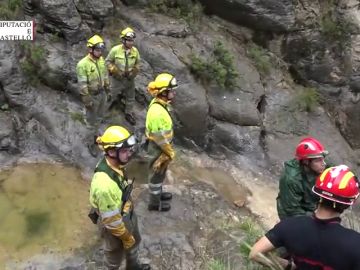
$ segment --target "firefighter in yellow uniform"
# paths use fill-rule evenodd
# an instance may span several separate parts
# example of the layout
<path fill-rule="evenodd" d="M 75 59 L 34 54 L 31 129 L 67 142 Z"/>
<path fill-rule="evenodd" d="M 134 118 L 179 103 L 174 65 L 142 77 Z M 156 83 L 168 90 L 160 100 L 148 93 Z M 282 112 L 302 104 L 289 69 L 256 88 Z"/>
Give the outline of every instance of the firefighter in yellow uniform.
<path fill-rule="evenodd" d="M 78 62 L 76 69 L 80 95 L 86 110 L 86 119 L 92 130 L 92 135 L 96 137 L 98 133 L 99 126 L 101 119 L 104 115 L 105 111 L 105 106 L 106 96 L 111 99 L 109 80 L 104 58 L 102 56 L 103 50 L 106 48 L 103 40 L 99 35 L 93 35 L 87 42 L 88 54 Z M 89 142 L 88 147 L 91 155 L 96 156 L 98 150 L 93 136 Z"/>
<path fill-rule="evenodd" d="M 170 113 L 170 104 L 176 94 L 174 90 L 177 86 L 176 78 L 172 75 L 167 73 L 162 73 L 157 76 L 155 80 L 149 83 L 148 88 L 149 93 L 154 97 L 149 106 L 146 118 L 146 125 L 147 151 L 149 159 L 149 181 L 150 201 L 148 207 L 149 211 L 169 211 L 171 207 L 168 201 L 172 199 L 172 194 L 168 192 L 163 192 L 162 187 L 166 174 L 169 163 L 174 159 L 175 155 L 172 142 L 173 138 L 173 122 Z"/>
<path fill-rule="evenodd" d="M 136 35 L 133 29 L 128 27 L 122 31 L 120 35 L 122 43 L 113 47 L 106 58 L 106 64 L 110 74 L 113 78 L 112 82 L 114 94 L 120 103 L 122 98 L 125 98 L 125 118 L 130 124 L 135 125 L 136 121 L 133 111 L 133 107 L 135 102 L 135 78 L 139 72 L 140 66 L 140 53 L 134 45 L 133 47 Z"/>
<path fill-rule="evenodd" d="M 123 259 L 126 257 L 126 270 L 150 270 L 149 264 L 140 264 L 138 260 L 138 247 L 141 240 L 137 222 L 137 218 L 134 212 L 130 194 L 132 189 L 132 183 L 129 182 L 124 175 L 124 167 L 129 161 L 133 153 L 136 142 L 135 137 L 129 133 L 126 129 L 120 126 L 111 126 L 105 130 L 102 136 L 97 137 L 97 142 L 99 146 L 104 152 L 104 156 L 97 165 L 92 179 L 90 193 L 90 202 L 95 211 L 99 216 L 100 226 L 104 237 L 105 245 L 104 251 L 106 268 L 110 270 L 118 270 Z"/>

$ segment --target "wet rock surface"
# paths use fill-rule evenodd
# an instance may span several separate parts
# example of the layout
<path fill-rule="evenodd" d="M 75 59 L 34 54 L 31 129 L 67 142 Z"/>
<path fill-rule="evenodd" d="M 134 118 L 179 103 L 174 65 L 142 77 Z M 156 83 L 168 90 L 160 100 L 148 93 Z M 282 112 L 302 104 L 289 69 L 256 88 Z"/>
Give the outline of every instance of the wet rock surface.
<path fill-rule="evenodd" d="M 165 186 L 166 189 L 174 194 L 171 211 L 166 213 L 148 212 L 147 207 L 147 197 L 148 191 L 140 186 L 135 192 L 140 193 L 136 201 L 136 212 L 138 217 L 140 230 L 142 234 L 142 239 L 140 257 L 142 261 L 150 263 L 153 269 L 205 269 L 208 264 L 207 258 L 225 258 L 222 253 L 238 259 L 230 263 L 240 263 L 243 259 L 236 248 L 228 249 L 229 246 L 239 246 L 238 241 L 230 236 L 232 232 L 239 230 L 240 224 L 249 217 L 249 212 L 235 207 L 225 200 L 212 188 L 208 184 L 200 183 L 188 183 Z M 86 249 L 86 257 L 82 251 L 77 255 L 58 256 L 49 254 L 32 258 L 28 263 L 19 264 L 11 269 L 68 269 L 78 270 L 83 269 L 100 269 L 103 265 L 103 251 L 100 244 Z"/>

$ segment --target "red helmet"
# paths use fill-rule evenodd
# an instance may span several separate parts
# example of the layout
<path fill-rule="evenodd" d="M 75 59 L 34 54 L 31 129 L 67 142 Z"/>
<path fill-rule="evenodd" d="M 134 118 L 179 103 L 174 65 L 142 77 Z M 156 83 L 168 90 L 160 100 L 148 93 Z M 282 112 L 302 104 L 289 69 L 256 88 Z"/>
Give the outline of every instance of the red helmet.
<path fill-rule="evenodd" d="M 310 137 L 309 137 L 302 139 L 296 148 L 296 152 L 295 155 L 296 159 L 301 160 L 315 158 L 323 157 L 328 154 L 328 153 L 320 142 L 314 138 Z"/>
<path fill-rule="evenodd" d="M 352 205 L 359 195 L 359 183 L 357 178 L 349 169 L 346 165 L 338 165 L 340 166 L 331 167 L 325 170 L 317 179 L 315 185 L 312 189 L 313 192 L 323 198 L 339 203 L 348 205 Z"/>

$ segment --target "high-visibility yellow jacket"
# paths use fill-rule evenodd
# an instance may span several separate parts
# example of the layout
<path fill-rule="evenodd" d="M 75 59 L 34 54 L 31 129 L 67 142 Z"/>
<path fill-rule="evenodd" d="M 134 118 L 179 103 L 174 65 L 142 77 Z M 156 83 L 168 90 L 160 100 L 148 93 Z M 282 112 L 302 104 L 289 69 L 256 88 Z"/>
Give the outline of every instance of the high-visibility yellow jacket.
<path fill-rule="evenodd" d="M 121 169 L 112 167 L 104 157 L 97 165 L 91 182 L 90 195 L 90 202 L 93 207 L 97 209 L 101 218 L 101 221 L 108 230 L 114 235 L 119 237 L 125 233 L 126 229 L 125 225 L 122 219 L 122 215 L 121 210 L 123 206 L 122 198 L 123 192 L 127 186 L 127 182 L 124 177 L 123 171 Z M 124 213 L 128 213 L 132 207 L 130 202 L 126 202 L 126 209 L 122 209 Z"/>
<path fill-rule="evenodd" d="M 151 101 L 148 109 L 146 119 L 146 137 L 151 141 L 157 144 L 162 150 L 165 153 L 172 159 L 174 158 L 175 152 L 172 145 L 173 135 L 173 122 L 171 116 L 169 112 L 169 105 L 161 99 L 155 98 Z"/>
<path fill-rule="evenodd" d="M 109 85 L 109 81 L 108 72 L 105 65 L 105 61 L 103 57 L 98 58 L 100 59 L 95 59 L 89 54 L 78 62 L 76 69 L 79 86 L 79 90 L 81 95 L 85 95 L 97 93 L 102 89 L 108 89 Z"/>
<path fill-rule="evenodd" d="M 130 72 L 134 69 L 135 69 L 139 70 L 140 66 L 140 56 L 139 52 L 136 47 L 133 46 L 130 50 L 125 50 L 124 46 L 122 44 L 115 46 L 110 50 L 110 51 L 105 61 L 107 66 L 115 65 L 118 71 L 125 72 Z"/>

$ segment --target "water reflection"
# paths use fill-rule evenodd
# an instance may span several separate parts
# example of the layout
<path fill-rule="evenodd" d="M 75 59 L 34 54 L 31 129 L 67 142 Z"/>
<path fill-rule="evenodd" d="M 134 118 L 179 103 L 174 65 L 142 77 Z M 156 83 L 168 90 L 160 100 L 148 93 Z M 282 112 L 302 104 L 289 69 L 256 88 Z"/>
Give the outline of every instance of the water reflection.
<path fill-rule="evenodd" d="M 55 252 L 65 252 L 88 245 L 95 241 L 97 237 L 95 226 L 87 220 L 88 202 L 88 195 L 89 183 L 81 178 L 80 172 L 76 168 L 53 164 L 24 164 L 7 171 L 0 171 L 0 268 L 7 261 L 26 259 L 32 255 L 50 251 Z"/>

